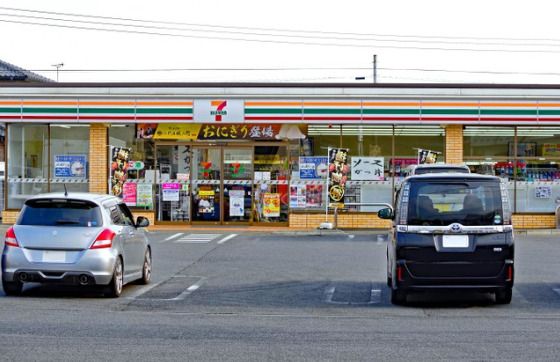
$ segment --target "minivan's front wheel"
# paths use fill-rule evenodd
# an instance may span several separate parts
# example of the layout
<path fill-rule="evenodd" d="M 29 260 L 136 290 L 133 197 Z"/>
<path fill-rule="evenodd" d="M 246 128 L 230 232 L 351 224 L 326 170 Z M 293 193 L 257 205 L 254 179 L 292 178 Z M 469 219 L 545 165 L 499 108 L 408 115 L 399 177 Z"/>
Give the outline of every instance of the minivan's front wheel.
<path fill-rule="evenodd" d="M 495 294 L 495 300 L 497 304 L 510 304 L 512 300 L 512 289 L 513 288 L 509 287 L 496 291 Z"/>
<path fill-rule="evenodd" d="M 2 280 L 2 285 L 4 293 L 8 296 L 16 296 L 21 294 L 22 293 L 23 283 L 22 283 L 18 281 L 9 282 L 4 280 Z"/>
<path fill-rule="evenodd" d="M 107 297 L 116 298 L 120 296 L 122 292 L 123 286 L 123 265 L 120 256 L 116 261 L 115 265 L 112 279 L 108 286 L 106 287 L 105 294 Z"/>
<path fill-rule="evenodd" d="M 402 305 L 406 303 L 407 299 L 407 295 L 405 291 L 397 289 L 391 289 L 391 303 L 397 305 Z"/>

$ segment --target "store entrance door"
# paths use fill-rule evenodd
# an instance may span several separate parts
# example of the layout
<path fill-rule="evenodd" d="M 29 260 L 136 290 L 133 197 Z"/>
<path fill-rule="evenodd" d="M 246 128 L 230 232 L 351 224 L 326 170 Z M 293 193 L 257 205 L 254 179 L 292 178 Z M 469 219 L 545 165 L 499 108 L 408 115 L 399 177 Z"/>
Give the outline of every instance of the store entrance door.
<path fill-rule="evenodd" d="M 155 192 L 157 222 L 161 223 L 172 222 L 180 222 L 187 223 L 191 220 L 190 215 L 191 146 L 174 144 L 170 145 L 165 144 L 163 145 L 156 145 L 156 169 L 152 177 L 156 180 L 156 194 Z"/>
<path fill-rule="evenodd" d="M 229 224 L 249 223 L 251 219 L 253 163 L 253 146 L 242 147 L 214 146 L 192 146 L 192 180 L 191 215 L 193 224 L 198 223 Z"/>

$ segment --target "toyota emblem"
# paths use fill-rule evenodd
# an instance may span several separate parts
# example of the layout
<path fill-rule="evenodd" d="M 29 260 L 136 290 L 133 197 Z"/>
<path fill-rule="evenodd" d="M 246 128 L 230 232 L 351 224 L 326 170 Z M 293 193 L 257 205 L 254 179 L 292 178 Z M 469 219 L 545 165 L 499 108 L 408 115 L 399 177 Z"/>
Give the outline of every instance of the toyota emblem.
<path fill-rule="evenodd" d="M 453 223 L 450 227 L 450 229 L 451 231 L 456 233 L 461 232 L 462 228 L 462 226 L 458 223 Z"/>

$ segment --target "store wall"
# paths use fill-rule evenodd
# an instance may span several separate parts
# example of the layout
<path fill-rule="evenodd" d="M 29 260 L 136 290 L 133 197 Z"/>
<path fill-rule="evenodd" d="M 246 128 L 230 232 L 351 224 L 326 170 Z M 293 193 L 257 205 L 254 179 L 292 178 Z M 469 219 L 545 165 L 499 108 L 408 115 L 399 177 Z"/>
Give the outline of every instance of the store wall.
<path fill-rule="evenodd" d="M 90 160 L 90 187 L 88 191 L 98 193 L 107 193 L 108 185 L 108 158 L 107 131 L 107 126 L 104 124 L 92 124 L 90 128 L 90 152 L 89 156 Z"/>

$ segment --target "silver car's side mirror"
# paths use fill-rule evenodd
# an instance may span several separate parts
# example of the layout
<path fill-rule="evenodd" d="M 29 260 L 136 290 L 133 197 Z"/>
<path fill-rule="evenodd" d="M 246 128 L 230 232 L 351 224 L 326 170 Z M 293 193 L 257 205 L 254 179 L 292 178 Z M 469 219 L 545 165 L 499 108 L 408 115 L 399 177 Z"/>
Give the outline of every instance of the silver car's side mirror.
<path fill-rule="evenodd" d="M 149 226 L 149 219 L 146 219 L 148 218 L 142 216 L 138 216 L 136 224 L 137 227 L 145 227 Z"/>

